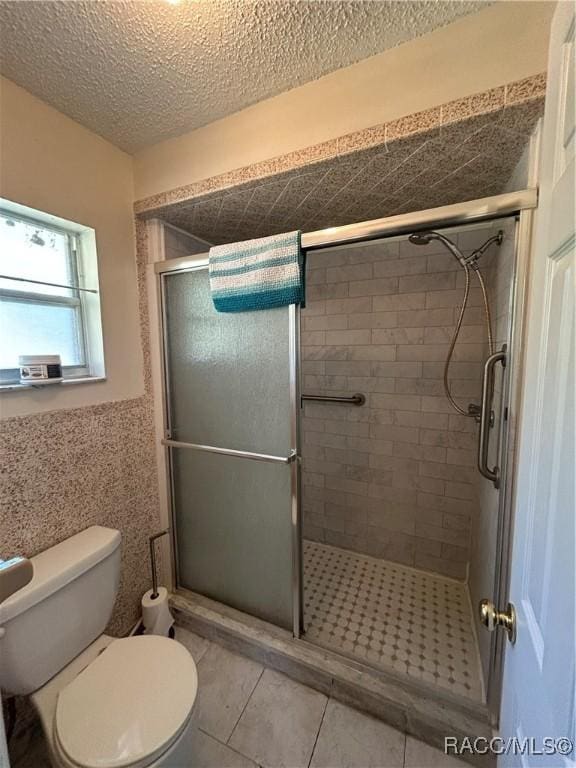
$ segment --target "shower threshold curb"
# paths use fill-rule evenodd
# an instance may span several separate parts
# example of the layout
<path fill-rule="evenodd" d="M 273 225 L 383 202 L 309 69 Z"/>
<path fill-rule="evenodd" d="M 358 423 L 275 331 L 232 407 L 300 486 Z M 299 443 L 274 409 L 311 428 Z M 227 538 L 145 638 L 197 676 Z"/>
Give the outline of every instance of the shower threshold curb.
<path fill-rule="evenodd" d="M 395 673 L 373 668 L 301 639 L 295 639 L 290 632 L 200 595 L 186 591 L 179 591 L 170 595 L 170 602 L 177 624 L 290 677 L 343 703 L 365 712 L 443 751 L 445 736 L 472 739 L 480 737 L 490 739 L 493 735 L 486 706 L 439 689 L 427 683 L 410 679 Z M 474 765 L 488 767 L 496 762 L 486 755 L 461 755 L 462 759 Z"/>

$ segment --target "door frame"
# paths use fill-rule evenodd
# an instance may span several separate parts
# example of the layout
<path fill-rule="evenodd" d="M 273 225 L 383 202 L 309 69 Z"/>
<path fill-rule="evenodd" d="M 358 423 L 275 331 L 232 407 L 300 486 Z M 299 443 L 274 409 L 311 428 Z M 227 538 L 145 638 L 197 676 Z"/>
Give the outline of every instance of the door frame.
<path fill-rule="evenodd" d="M 397 236 L 420 230 L 453 227 L 517 216 L 513 280 L 510 301 L 511 324 L 502 411 L 512 405 L 516 411 L 519 397 L 518 375 L 521 370 L 523 322 L 533 217 L 533 211 L 537 206 L 536 183 L 527 189 L 486 198 L 354 224 L 302 235 L 303 250 L 315 250 Z M 301 636 L 303 625 L 302 528 L 300 468 L 300 342 L 300 310 L 291 306 L 291 325 L 291 382 L 292 442 L 298 456 L 291 469 L 292 479 L 292 548 L 293 634 L 297 639 Z M 162 430 L 157 430 L 160 444 L 166 437 L 168 425 L 165 303 L 163 299 L 162 275 L 208 268 L 208 253 L 167 260 L 156 260 L 150 267 L 149 295 L 159 308 L 157 312 L 159 341 L 157 345 L 161 358 L 161 376 L 156 376 L 155 389 L 161 388 L 161 395 L 156 397 L 156 405 L 162 408 Z M 509 564 L 513 522 L 511 516 L 511 489 L 510 474 L 514 468 L 508 466 L 510 422 L 504 419 L 501 431 L 501 461 L 502 483 L 499 501 L 499 518 L 493 602 L 498 606 L 506 605 L 509 586 Z M 491 643 L 491 656 L 487 695 L 487 702 L 493 725 L 497 723 L 501 694 L 504 646 L 499 633 L 494 633 Z M 163 446 L 168 482 L 164 483 L 169 513 L 168 526 L 171 530 L 170 569 L 173 589 L 178 590 L 175 535 L 170 448 Z"/>
<path fill-rule="evenodd" d="M 518 213 L 515 234 L 514 270 L 509 300 L 510 323 L 502 404 L 503 410 L 517 418 L 521 401 L 521 375 L 524 357 L 523 339 L 527 285 L 534 219 L 533 211 L 527 210 Z M 515 468 L 517 453 L 517 428 L 511 424 L 509 418 L 502 418 L 500 453 L 501 487 L 499 492 L 497 547 L 495 563 L 494 594 L 492 598 L 497 610 L 505 611 L 508 601 L 510 582 L 510 567 L 513 533 L 513 503 L 516 473 Z M 502 691 L 504 658 L 506 635 L 502 632 L 492 632 L 490 642 L 490 662 L 486 697 L 492 727 L 498 728 Z"/>

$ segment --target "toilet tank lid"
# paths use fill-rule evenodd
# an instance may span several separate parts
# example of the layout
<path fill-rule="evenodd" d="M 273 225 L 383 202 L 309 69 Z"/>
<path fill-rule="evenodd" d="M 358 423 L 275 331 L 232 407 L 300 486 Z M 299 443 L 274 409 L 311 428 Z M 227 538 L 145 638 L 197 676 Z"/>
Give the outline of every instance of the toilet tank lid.
<path fill-rule="evenodd" d="M 62 588 L 79 576 L 99 563 L 119 547 L 121 538 L 120 531 L 100 526 L 92 526 L 31 558 L 33 566 L 33 577 L 29 584 L 14 594 L 0 605 L 0 625 L 19 615 Z"/>

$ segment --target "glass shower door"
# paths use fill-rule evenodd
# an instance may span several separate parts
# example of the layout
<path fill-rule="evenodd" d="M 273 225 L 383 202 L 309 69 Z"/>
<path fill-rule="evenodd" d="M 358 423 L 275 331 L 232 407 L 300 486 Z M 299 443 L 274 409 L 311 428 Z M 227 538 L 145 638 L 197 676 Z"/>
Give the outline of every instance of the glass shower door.
<path fill-rule="evenodd" d="M 171 458 L 173 516 L 177 579 L 178 585 L 298 633 L 300 620 L 300 578 L 296 402 L 297 398 L 297 320 L 294 306 L 248 313 L 221 314 L 214 310 L 210 294 L 207 267 L 162 274 L 167 402 L 167 437 Z"/>

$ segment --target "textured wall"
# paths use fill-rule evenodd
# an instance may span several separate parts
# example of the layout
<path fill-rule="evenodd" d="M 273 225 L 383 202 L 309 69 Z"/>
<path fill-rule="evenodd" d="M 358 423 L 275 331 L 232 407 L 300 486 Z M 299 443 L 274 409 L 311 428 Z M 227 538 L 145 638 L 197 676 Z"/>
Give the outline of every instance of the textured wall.
<path fill-rule="evenodd" d="M 149 398 L 142 397 L 78 409 L 8 419 L 1 422 L 2 441 L 0 450 L 1 520 L 2 539 L 0 555 L 22 554 L 30 556 L 94 524 L 118 528 L 122 534 L 122 566 L 120 592 L 110 630 L 120 633 L 127 631 L 136 619 L 138 598 L 150 585 L 146 538 L 158 528 L 157 487 L 152 423 Z"/>
<path fill-rule="evenodd" d="M 476 458 L 477 428 L 473 421 L 454 413 L 443 392 L 443 366 L 463 289 L 463 272 L 441 245 L 413 246 L 405 239 L 312 253 L 308 260 L 309 300 L 303 315 L 302 351 L 305 392 L 337 394 L 364 392 L 369 400 L 363 408 L 308 402 L 303 421 L 303 448 L 305 537 L 464 579 L 469 558 L 470 530 L 478 505 Z M 479 402 L 485 334 L 479 289 L 474 284 L 451 371 L 453 395 L 465 408 L 470 401 Z M 452 234 L 466 253 L 484 241 L 488 234 L 483 228 Z"/>

